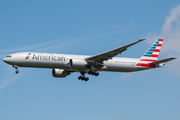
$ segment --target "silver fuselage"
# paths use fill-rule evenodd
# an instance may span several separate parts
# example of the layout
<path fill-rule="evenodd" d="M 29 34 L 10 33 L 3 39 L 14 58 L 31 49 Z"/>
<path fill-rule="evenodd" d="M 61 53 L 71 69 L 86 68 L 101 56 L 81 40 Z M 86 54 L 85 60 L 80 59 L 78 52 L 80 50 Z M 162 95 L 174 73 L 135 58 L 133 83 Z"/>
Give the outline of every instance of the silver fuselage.
<path fill-rule="evenodd" d="M 11 65 L 15 65 L 19 67 L 24 67 L 43 68 L 52 68 L 63 69 L 69 71 L 77 72 L 84 71 L 91 71 L 91 69 L 88 64 L 86 64 L 85 58 L 91 57 L 92 56 L 82 55 L 77 55 L 63 54 L 59 54 L 41 53 L 31 53 L 31 54 L 28 52 L 20 52 L 22 53 L 18 53 L 12 54 L 3 59 L 3 61 Z M 96 71 L 103 71 L 122 72 L 130 72 L 142 70 L 150 69 L 150 67 L 136 66 L 140 59 L 126 58 L 115 57 L 107 61 L 104 61 L 104 66 Z M 77 67 L 70 67 L 69 64 L 69 60 L 71 59 L 76 59 L 74 60 L 79 61 L 80 65 L 83 61 L 84 65 L 83 66 Z"/>

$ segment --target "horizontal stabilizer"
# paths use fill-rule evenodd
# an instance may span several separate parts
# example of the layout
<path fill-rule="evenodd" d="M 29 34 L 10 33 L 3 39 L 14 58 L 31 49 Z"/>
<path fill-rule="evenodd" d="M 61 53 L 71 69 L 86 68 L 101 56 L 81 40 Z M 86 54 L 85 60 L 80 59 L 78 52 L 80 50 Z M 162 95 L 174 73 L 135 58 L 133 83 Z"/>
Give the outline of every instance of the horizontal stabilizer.
<path fill-rule="evenodd" d="M 152 64 L 156 65 L 157 64 L 164 63 L 170 61 L 177 58 L 173 57 L 170 57 L 172 58 L 169 58 L 161 60 L 154 62 L 150 63 L 148 63 L 152 65 Z"/>

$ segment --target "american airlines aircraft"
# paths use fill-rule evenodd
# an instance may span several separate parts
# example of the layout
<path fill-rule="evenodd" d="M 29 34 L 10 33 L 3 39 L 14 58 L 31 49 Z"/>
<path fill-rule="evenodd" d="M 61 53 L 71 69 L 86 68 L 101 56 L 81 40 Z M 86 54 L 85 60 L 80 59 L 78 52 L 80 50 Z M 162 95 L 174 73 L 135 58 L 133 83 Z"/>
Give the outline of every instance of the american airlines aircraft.
<path fill-rule="evenodd" d="M 79 80 L 83 80 L 87 81 L 90 79 L 84 75 L 87 73 L 90 75 L 93 75 L 98 76 L 100 71 L 122 72 L 131 72 L 144 70 L 161 67 L 164 66 L 164 63 L 172 60 L 177 58 L 173 57 L 157 61 L 159 54 L 163 41 L 163 39 L 158 39 L 145 53 L 142 57 L 138 59 L 130 58 L 125 58 L 115 57 L 116 55 L 121 54 L 131 46 L 144 40 L 146 39 L 141 39 L 137 41 L 132 43 L 103 53 L 92 56 L 78 55 L 62 54 L 40 53 L 28 52 L 24 52 L 12 54 L 9 55 L 4 58 L 3 61 L 11 65 L 16 69 L 16 73 L 19 73 L 18 68 L 19 67 L 25 67 L 46 68 L 51 68 L 52 70 L 52 75 L 55 77 L 63 78 L 69 75 L 73 72 L 80 72 L 81 76 L 78 77 Z"/>

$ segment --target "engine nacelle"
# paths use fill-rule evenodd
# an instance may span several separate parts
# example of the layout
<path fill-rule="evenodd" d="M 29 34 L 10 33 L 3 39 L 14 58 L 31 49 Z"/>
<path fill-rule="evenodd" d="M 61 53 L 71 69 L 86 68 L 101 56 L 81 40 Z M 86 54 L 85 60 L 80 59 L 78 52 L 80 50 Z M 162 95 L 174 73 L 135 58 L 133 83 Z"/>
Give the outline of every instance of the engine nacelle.
<path fill-rule="evenodd" d="M 74 68 L 79 68 L 77 69 L 85 68 L 86 65 L 87 67 L 88 63 L 83 59 L 70 59 L 69 62 L 69 67 Z"/>
<path fill-rule="evenodd" d="M 52 72 L 53 77 L 56 77 L 63 78 L 69 75 L 71 73 L 63 69 L 53 69 Z"/>

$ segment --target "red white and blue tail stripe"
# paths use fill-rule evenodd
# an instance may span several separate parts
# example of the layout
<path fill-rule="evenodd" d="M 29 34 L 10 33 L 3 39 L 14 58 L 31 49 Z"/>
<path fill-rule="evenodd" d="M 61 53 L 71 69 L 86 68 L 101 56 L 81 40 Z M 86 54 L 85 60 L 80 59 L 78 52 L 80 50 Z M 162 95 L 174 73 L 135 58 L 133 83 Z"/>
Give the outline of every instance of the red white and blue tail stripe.
<path fill-rule="evenodd" d="M 139 66 L 153 67 L 154 66 L 149 66 L 148 62 L 149 63 L 158 61 L 157 60 L 160 52 L 161 46 L 162 48 L 163 39 L 158 39 L 152 46 L 152 47 L 147 50 L 145 54 L 141 57 L 139 63 L 136 65 Z"/>

